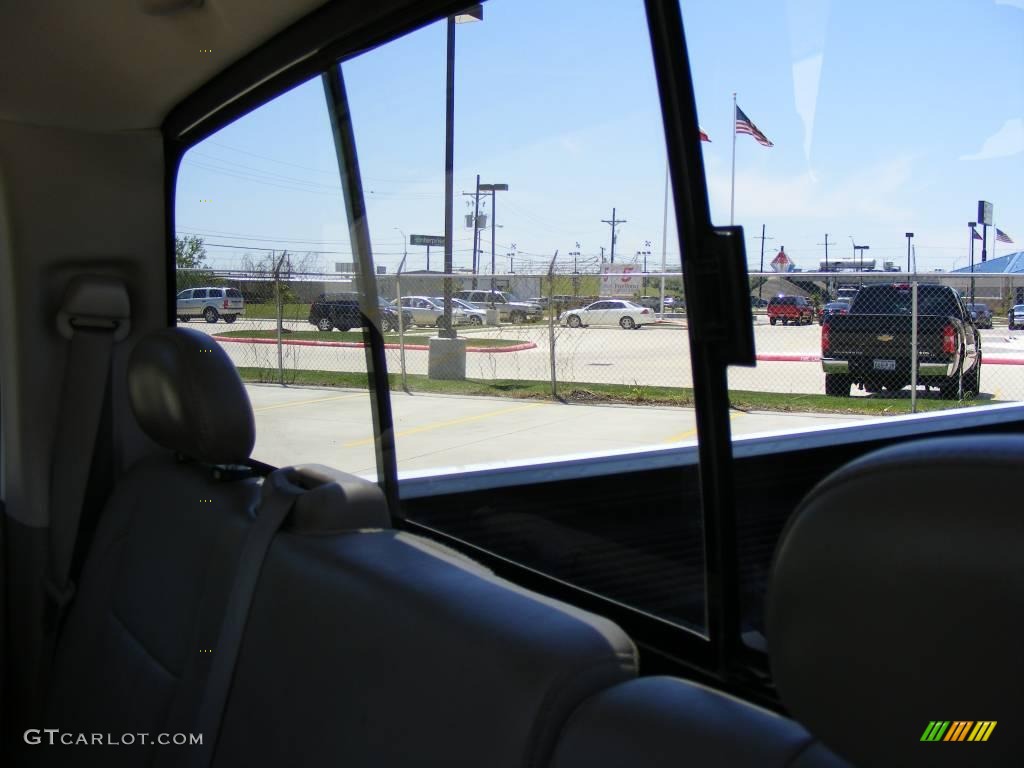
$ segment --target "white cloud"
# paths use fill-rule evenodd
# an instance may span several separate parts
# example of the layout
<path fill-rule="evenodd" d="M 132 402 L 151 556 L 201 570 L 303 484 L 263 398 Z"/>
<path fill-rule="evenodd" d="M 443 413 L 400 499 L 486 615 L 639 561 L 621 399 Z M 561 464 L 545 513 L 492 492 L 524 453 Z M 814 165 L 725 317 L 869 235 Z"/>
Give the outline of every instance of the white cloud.
<path fill-rule="evenodd" d="M 766 218 L 789 217 L 804 220 L 816 219 L 869 220 L 875 223 L 903 222 L 910 218 L 912 211 L 898 203 L 906 198 L 903 188 L 911 178 L 911 158 L 900 158 L 883 164 L 867 168 L 834 184 L 823 183 L 809 170 L 794 176 L 766 176 L 755 171 L 738 170 L 736 181 L 736 206 L 737 220 L 762 220 Z M 708 184 L 713 210 L 727 212 L 730 192 L 730 172 L 728 167 L 709 168 Z"/>
<path fill-rule="evenodd" d="M 1024 121 L 1020 118 L 1008 119 L 997 132 L 985 140 L 980 150 L 974 154 L 961 156 L 960 160 L 984 160 L 996 158 L 1013 156 L 1024 151 Z M 1024 6 L 1024 0 L 1021 0 L 1022 6 Z"/>

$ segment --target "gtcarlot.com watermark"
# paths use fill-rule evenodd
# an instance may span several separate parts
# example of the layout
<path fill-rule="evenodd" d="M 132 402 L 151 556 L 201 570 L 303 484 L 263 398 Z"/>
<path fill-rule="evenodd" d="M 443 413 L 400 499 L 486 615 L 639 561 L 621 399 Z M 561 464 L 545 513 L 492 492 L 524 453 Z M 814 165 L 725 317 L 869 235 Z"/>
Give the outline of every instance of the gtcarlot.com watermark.
<path fill-rule="evenodd" d="M 114 734 L 110 733 L 79 733 L 48 728 L 46 729 L 27 729 L 24 734 L 24 741 L 30 745 L 103 746 L 160 745 L 203 745 L 203 735 L 191 733 L 163 733 L 153 734 L 146 732 Z"/>

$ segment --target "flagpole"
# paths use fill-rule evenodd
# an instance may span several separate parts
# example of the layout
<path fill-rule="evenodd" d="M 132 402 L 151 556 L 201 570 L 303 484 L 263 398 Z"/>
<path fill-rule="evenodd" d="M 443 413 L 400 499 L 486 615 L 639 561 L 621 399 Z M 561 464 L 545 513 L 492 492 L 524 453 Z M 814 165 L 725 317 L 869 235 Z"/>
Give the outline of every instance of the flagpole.
<path fill-rule="evenodd" d="M 733 93 L 732 126 L 732 171 L 730 209 L 730 226 L 734 225 L 734 209 L 735 187 L 735 167 L 736 145 L 736 92 Z"/>
<path fill-rule="evenodd" d="M 663 209 L 663 223 L 661 277 L 660 294 L 660 311 L 663 316 L 664 313 L 665 282 L 666 260 L 667 222 L 667 209 L 669 186 L 669 169 L 668 162 L 666 159 L 665 178 L 665 183 Z"/>

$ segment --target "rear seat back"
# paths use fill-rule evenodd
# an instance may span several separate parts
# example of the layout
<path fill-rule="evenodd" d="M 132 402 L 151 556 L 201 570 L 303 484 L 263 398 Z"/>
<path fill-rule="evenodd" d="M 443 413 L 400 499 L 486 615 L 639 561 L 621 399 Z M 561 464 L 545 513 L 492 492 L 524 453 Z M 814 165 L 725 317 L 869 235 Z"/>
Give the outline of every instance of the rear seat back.
<path fill-rule="evenodd" d="M 694 683 L 668 677 L 648 677 L 617 685 L 595 695 L 581 706 L 564 729 L 551 768 L 611 768 L 624 765 L 633 768 L 840 768 L 849 768 L 848 764 L 836 757 L 795 722 L 741 700 Z"/>
<path fill-rule="evenodd" d="M 120 481 L 102 515 L 57 649 L 48 696 L 46 726 L 77 734 L 189 732 L 199 702 L 241 546 L 261 496 L 261 480 L 238 464 L 248 458 L 254 441 L 253 417 L 245 390 L 226 355 L 210 337 L 195 331 L 167 330 L 149 336 L 137 345 L 130 358 L 128 387 L 135 416 L 148 435 L 165 450 L 136 464 Z M 56 746 L 43 752 L 44 763 L 134 765 L 147 762 L 154 747 L 136 744 L 131 747 Z"/>
<path fill-rule="evenodd" d="M 327 536 L 285 530 L 278 535 L 267 556 L 252 607 L 215 758 L 214 765 L 291 764 L 309 766 L 537 766 L 546 764 L 558 734 L 571 712 L 589 695 L 636 674 L 635 648 L 625 634 L 609 621 L 521 589 L 468 560 L 419 537 L 391 530 Z"/>
<path fill-rule="evenodd" d="M 219 734 L 202 734 L 215 742 L 214 765 L 378 765 L 510 766 L 545 765 L 566 719 L 588 696 L 636 674 L 635 648 L 623 632 L 608 621 L 516 587 L 469 560 L 422 538 L 391 530 L 383 496 L 374 484 L 320 467 L 279 470 L 294 482 L 316 488 L 300 496 L 263 562 Z M 129 388 L 139 425 L 167 452 L 142 461 L 124 476 L 105 510 L 58 648 L 46 726 L 75 734 L 193 733 L 243 545 L 260 506 L 265 484 L 242 466 L 253 444 L 253 421 L 247 395 L 229 359 L 207 334 L 170 328 L 140 342 L 129 365 Z M 44 764 L 180 766 L 192 762 L 188 748 L 136 742 L 132 747 L 54 746 L 41 752 Z"/>

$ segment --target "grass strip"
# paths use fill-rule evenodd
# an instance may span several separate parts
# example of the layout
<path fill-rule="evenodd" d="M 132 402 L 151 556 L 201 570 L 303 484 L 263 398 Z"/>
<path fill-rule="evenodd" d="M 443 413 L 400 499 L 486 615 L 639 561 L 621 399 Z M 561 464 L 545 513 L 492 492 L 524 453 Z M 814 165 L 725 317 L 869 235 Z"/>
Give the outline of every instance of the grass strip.
<path fill-rule="evenodd" d="M 876 396 L 841 398 L 810 394 L 794 394 L 733 390 L 729 392 L 731 405 L 741 410 L 805 413 L 827 413 L 884 416 L 904 415 L 911 413 L 909 393 L 905 392 L 895 399 Z M 694 407 L 692 388 L 682 388 L 594 383 L 559 383 L 559 398 L 569 402 Z M 526 399 L 551 399 L 551 382 L 499 379 L 450 381 L 430 379 L 426 376 L 409 374 L 407 380 L 411 391 L 423 393 L 506 397 Z M 367 375 L 363 373 L 293 369 L 284 371 L 285 384 L 301 386 L 324 386 L 363 389 L 368 387 Z M 917 412 L 937 411 L 967 406 L 993 404 L 991 399 L 956 401 L 918 397 Z M 251 367 L 238 367 L 243 381 L 257 383 L 278 383 L 277 372 L 271 369 Z M 391 373 L 389 377 L 390 389 L 401 390 L 401 374 Z"/>

